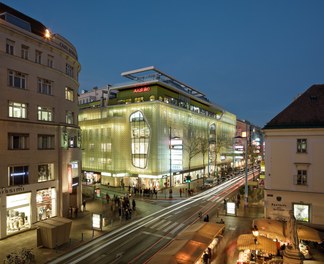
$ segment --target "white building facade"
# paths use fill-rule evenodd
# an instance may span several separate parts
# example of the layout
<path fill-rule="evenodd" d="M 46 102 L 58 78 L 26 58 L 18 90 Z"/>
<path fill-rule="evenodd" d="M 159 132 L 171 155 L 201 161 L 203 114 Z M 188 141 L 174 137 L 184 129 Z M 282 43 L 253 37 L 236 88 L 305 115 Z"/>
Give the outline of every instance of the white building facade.
<path fill-rule="evenodd" d="M 57 34 L 51 34 L 43 24 L 5 5 L 0 3 L 0 125 L 0 155 L 1 159 L 0 168 L 0 239 L 30 228 L 33 223 L 55 216 L 67 216 L 69 206 L 77 207 L 81 202 L 81 188 L 79 183 L 81 168 L 80 130 L 77 122 L 78 108 L 77 102 L 78 76 L 80 69 L 76 49 L 68 40 Z"/>
<path fill-rule="evenodd" d="M 288 219 L 290 209 L 298 221 L 315 226 L 324 227 L 324 164 L 323 160 L 324 154 L 324 85 L 315 85 L 310 88 L 274 118 L 264 127 L 265 139 L 265 216 L 274 219 Z"/>

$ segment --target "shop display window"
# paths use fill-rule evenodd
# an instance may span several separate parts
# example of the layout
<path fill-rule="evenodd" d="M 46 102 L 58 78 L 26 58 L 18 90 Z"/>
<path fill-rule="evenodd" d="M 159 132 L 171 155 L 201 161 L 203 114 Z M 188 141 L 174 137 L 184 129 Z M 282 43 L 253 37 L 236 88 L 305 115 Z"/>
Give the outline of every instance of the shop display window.
<path fill-rule="evenodd" d="M 310 222 L 310 205 L 308 204 L 293 204 L 293 212 L 295 217 L 297 221 L 306 222 Z"/>
<path fill-rule="evenodd" d="M 9 234 L 30 228 L 30 212 L 31 208 L 30 205 L 30 201 L 31 193 L 24 193 L 22 194 L 7 196 L 7 234 Z"/>
<path fill-rule="evenodd" d="M 38 182 L 40 182 L 54 180 L 54 164 L 52 163 L 48 164 L 46 164 L 38 165 Z"/>
<path fill-rule="evenodd" d="M 51 188 L 47 189 L 44 189 L 37 191 L 36 197 L 37 217 L 37 221 L 39 221 L 56 216 L 56 193 L 55 188 Z"/>

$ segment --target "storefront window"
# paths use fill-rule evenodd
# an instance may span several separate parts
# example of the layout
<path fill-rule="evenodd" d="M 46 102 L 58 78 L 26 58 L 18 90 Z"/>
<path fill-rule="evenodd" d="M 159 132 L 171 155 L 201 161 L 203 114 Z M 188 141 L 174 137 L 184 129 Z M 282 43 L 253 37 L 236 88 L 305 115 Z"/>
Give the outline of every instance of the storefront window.
<path fill-rule="evenodd" d="M 56 193 L 55 188 L 48 188 L 50 189 L 45 189 L 37 191 L 36 197 L 37 217 L 37 221 L 39 221 L 52 217 L 56 216 Z"/>
<path fill-rule="evenodd" d="M 48 181 L 50 180 L 54 180 L 54 164 L 52 163 L 48 164 L 43 164 L 38 166 L 38 182 Z"/>
<path fill-rule="evenodd" d="M 7 234 L 9 234 L 30 228 L 30 203 L 31 193 L 24 193 L 22 194 L 12 195 L 6 197 L 7 201 L 6 200 L 7 206 Z"/>
<path fill-rule="evenodd" d="M 293 204 L 293 212 L 295 217 L 297 221 L 306 222 L 310 222 L 310 205 L 308 204 Z"/>

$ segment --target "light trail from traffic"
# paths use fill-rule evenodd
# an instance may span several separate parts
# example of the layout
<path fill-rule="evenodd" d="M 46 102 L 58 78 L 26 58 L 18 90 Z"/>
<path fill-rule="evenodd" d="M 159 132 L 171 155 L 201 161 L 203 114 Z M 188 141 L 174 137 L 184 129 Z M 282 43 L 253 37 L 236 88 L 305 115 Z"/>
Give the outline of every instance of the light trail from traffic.
<path fill-rule="evenodd" d="M 72 263 L 72 264 L 81 262 L 89 257 L 106 248 L 110 245 L 146 226 L 151 223 L 159 221 L 159 220 L 179 211 L 195 203 L 199 203 L 203 200 L 213 203 L 207 203 L 203 208 L 204 214 L 206 214 L 216 206 L 219 206 L 218 203 L 244 183 L 244 176 L 240 175 L 235 177 L 196 195 L 187 198 L 142 218 L 134 221 L 124 226 L 103 235 L 96 239 L 85 244 L 74 250 L 55 259 L 49 263 L 55 264 L 58 263 Z M 187 218 L 188 224 L 182 228 L 182 229 L 199 220 L 197 211 Z M 159 239 L 152 247 L 161 242 L 170 232 Z M 142 254 L 138 255 L 135 260 L 151 249 L 147 248 Z M 177 231 L 180 232 L 181 228 Z"/>

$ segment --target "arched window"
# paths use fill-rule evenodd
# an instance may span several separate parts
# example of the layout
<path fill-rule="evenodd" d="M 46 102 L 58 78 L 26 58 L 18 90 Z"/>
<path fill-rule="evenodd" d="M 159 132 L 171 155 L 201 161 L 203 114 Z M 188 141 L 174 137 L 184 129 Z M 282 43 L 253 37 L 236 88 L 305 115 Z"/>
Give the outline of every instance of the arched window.
<path fill-rule="evenodd" d="M 131 126 L 131 148 L 132 162 L 133 166 L 139 168 L 143 169 L 147 167 L 147 163 L 149 150 L 150 137 L 151 133 L 150 128 L 142 112 L 140 111 L 136 111 L 130 115 L 129 119 Z"/>

